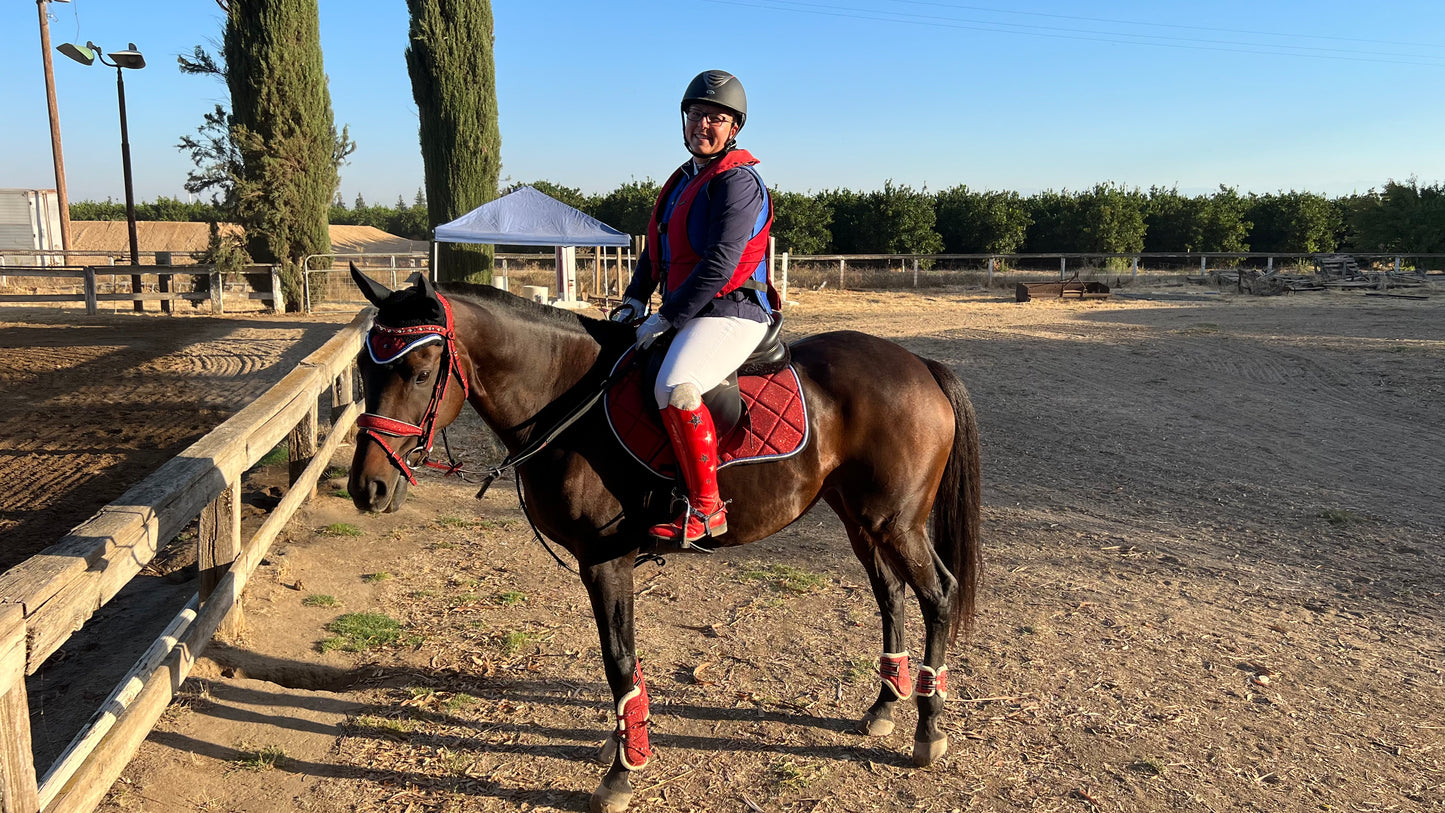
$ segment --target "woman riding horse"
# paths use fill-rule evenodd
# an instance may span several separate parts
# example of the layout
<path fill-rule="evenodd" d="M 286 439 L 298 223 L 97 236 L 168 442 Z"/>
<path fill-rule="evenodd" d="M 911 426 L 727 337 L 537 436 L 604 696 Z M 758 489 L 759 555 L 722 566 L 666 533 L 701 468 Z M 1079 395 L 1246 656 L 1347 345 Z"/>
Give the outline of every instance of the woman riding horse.
<path fill-rule="evenodd" d="M 690 227 L 734 183 L 713 184 L 736 151 L 694 167 L 676 201 L 662 207 L 651 245 L 671 241 L 655 260 L 669 293 L 660 312 L 638 330 L 538 304 L 487 286 L 455 286 L 440 294 L 424 277 L 396 293 L 352 269 L 353 279 L 378 310 L 359 363 L 368 411 L 360 418 L 348 489 L 359 510 L 397 511 L 439 431 L 469 404 L 499 437 L 515 465 L 527 518 L 576 558 L 598 630 L 603 665 L 617 717 L 602 752 L 611 765 L 591 798 L 592 810 L 619 813 L 632 798 L 631 774 L 651 760 L 649 695 L 635 641 L 635 563 L 659 526 L 679 544 L 722 529 L 718 490 L 735 497 L 718 548 L 747 544 L 779 532 L 822 499 L 839 516 L 880 606 L 882 633 L 879 694 L 862 719 L 861 730 L 872 737 L 891 734 L 896 702 L 913 697 L 919 710 L 912 755 L 917 765 L 934 764 L 949 748 L 940 722 L 949 687 L 945 658 L 948 643 L 971 624 L 981 567 L 979 444 L 974 410 L 961 380 L 947 367 L 888 341 L 849 330 L 818 335 L 790 343 L 791 370 L 806 408 L 806 445 L 790 456 L 716 469 L 713 439 L 692 437 L 704 418 L 695 399 L 709 380 L 731 371 L 756 342 L 709 337 L 713 326 L 759 324 L 745 315 L 756 288 L 736 287 L 720 298 L 697 277 L 705 262 L 714 276 L 727 264 L 691 255 L 677 245 L 704 247 Z M 669 355 L 659 396 L 680 457 L 711 458 L 684 463 L 690 493 L 688 511 L 668 524 L 670 484 L 625 453 L 596 403 L 599 388 L 639 339 L 655 339 L 676 316 L 687 336 Z M 684 107 L 695 144 L 709 155 L 742 125 L 741 107 L 696 103 Z M 916 594 L 925 625 L 924 654 L 913 681 L 905 640 L 904 587 Z M 732 259 L 728 286 L 753 263 L 751 238 Z M 710 71 L 703 80 L 715 98 L 736 79 Z M 738 186 L 746 189 L 753 170 L 738 165 Z M 715 198 L 683 202 L 689 190 L 700 198 L 704 189 Z M 646 311 L 641 298 L 633 297 L 634 316 Z M 688 271 L 674 278 L 674 261 Z"/>
<path fill-rule="evenodd" d="M 661 188 L 648 225 L 648 239 L 615 319 L 629 322 L 645 314 L 653 290 L 661 285 L 663 305 L 636 328 L 638 344 L 645 349 L 669 330 L 677 330 L 654 384 L 654 397 L 687 487 L 683 511 L 675 520 L 653 526 L 648 533 L 662 543 L 690 549 L 699 540 L 727 532 L 726 507 L 717 486 L 718 440 L 713 418 L 701 397 L 735 371 L 758 345 L 767 329 L 774 306 L 782 306 L 768 279 L 767 251 L 772 212 L 767 189 L 754 167 L 758 162 L 749 152 L 736 148 L 735 138 L 747 120 L 747 99 L 739 79 L 726 72 L 712 69 L 696 76 L 686 88 L 681 103 L 684 144 L 692 156 Z"/>

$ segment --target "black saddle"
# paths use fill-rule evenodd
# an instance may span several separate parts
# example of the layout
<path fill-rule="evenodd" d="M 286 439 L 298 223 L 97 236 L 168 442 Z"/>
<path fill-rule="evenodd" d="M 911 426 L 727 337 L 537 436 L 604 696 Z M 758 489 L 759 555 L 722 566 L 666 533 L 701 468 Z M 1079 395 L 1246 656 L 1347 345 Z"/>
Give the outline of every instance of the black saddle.
<path fill-rule="evenodd" d="M 768 375 L 788 367 L 791 360 L 790 349 L 780 339 L 782 316 L 781 311 L 772 311 L 767 331 L 758 345 L 741 366 L 717 386 L 703 394 L 703 402 L 711 414 L 718 439 L 725 438 L 740 428 L 745 428 L 748 417 L 744 409 L 737 376 Z M 666 342 L 654 343 L 645 362 L 643 385 L 647 393 L 651 392 L 671 341 L 670 335 Z"/>

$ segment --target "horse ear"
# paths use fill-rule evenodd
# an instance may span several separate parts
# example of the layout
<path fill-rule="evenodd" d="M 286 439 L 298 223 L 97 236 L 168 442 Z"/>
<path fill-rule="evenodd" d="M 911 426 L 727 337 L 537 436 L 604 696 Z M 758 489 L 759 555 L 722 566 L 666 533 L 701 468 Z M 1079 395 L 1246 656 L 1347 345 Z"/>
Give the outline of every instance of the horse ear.
<path fill-rule="evenodd" d="M 416 287 L 425 295 L 429 298 L 436 298 L 437 294 L 437 290 L 426 275 L 418 273 L 416 280 Z"/>
<path fill-rule="evenodd" d="M 362 274 L 353 261 L 350 265 L 350 272 L 353 280 L 368 301 L 379 308 L 384 300 L 391 296 L 392 291 L 383 285 Z"/>

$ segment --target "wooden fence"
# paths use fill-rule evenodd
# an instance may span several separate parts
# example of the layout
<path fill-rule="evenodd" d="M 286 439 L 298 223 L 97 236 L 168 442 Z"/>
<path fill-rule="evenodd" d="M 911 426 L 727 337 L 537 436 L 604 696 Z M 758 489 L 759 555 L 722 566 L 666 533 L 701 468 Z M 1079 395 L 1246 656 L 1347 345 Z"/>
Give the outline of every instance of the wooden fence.
<path fill-rule="evenodd" d="M 241 621 L 240 595 L 250 575 L 297 508 L 314 495 L 317 481 L 361 412 L 354 362 L 373 313 L 368 308 L 270 390 L 47 549 L 0 576 L 0 813 L 73 813 L 93 810 L 140 746 L 217 629 L 236 629 Z M 120 591 L 171 540 L 198 518 L 199 590 L 114 690 L 52 766 L 38 776 L 33 759 L 25 676 L 33 673 L 89 618 Z M 240 517 L 242 474 L 282 441 L 289 439 L 291 489 L 249 539 L 242 539 Z M 329 428 L 318 446 L 318 411 L 321 400 L 329 400 Z"/>
<path fill-rule="evenodd" d="M 180 266 L 127 266 L 88 266 L 64 268 L 40 268 L 14 267 L 5 269 L 13 277 L 82 280 L 83 293 L 0 294 L 0 303 L 85 302 L 87 315 L 96 315 L 100 302 L 119 301 L 135 302 L 160 301 L 167 312 L 172 301 L 210 301 L 212 313 L 223 313 L 225 305 L 224 275 L 211 266 L 200 265 Z M 278 274 L 273 266 L 253 266 L 238 273 L 245 278 L 269 277 L 269 291 L 263 286 L 250 285 L 251 290 L 236 294 L 244 298 L 267 302 L 272 310 L 280 312 L 284 306 Z M 159 276 L 159 292 L 135 291 L 99 294 L 97 281 L 99 277 L 129 275 L 138 268 L 141 274 Z M 209 284 L 204 292 L 172 292 L 174 276 L 207 277 Z"/>

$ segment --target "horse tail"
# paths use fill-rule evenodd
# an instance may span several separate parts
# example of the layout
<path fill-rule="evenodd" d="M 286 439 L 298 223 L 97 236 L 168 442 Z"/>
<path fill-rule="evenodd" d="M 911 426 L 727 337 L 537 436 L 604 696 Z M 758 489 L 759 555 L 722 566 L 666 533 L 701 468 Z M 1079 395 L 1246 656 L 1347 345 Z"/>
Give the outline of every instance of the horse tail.
<path fill-rule="evenodd" d="M 934 502 L 932 535 L 935 552 L 957 581 L 951 612 L 950 636 L 956 640 L 959 630 L 970 632 L 974 622 L 976 598 L 983 565 L 981 537 L 981 466 L 980 443 L 975 410 L 963 382 L 950 368 L 937 361 L 922 359 L 952 405 L 955 419 L 954 439 Z"/>

